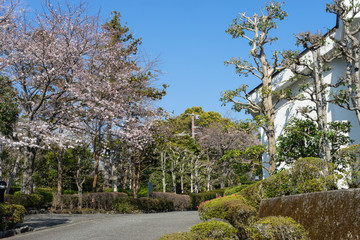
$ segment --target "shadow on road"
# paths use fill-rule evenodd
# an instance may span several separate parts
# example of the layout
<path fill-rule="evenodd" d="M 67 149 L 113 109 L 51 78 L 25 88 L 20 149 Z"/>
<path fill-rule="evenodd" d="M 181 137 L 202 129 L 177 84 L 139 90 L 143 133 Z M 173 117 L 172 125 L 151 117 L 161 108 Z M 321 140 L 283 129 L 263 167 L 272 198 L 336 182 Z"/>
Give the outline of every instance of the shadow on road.
<path fill-rule="evenodd" d="M 67 218 L 62 218 L 54 219 L 49 217 L 49 218 L 34 219 L 30 219 L 26 220 L 26 224 L 24 225 L 27 225 L 33 228 L 37 229 L 45 227 L 51 227 L 59 225 L 64 224 L 71 222 L 71 220 Z"/>

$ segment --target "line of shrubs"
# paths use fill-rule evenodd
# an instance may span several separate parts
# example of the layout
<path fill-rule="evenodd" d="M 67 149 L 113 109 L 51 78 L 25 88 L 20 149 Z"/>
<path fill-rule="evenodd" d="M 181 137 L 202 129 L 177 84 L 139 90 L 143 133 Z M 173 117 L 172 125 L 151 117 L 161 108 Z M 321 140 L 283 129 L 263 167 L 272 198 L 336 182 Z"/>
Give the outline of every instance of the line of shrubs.
<path fill-rule="evenodd" d="M 87 212 L 91 209 L 97 211 L 103 212 L 105 211 L 107 212 L 112 211 L 121 213 L 144 212 L 146 213 L 151 212 L 155 212 L 174 211 L 174 205 L 172 201 L 167 199 L 149 198 L 140 198 L 136 199 L 129 197 L 126 193 L 118 192 L 100 192 L 98 193 L 91 193 L 83 194 L 81 200 L 82 204 L 80 209 L 79 199 L 80 199 L 78 194 L 68 195 L 62 195 L 58 205 L 53 206 L 55 212 Z"/>

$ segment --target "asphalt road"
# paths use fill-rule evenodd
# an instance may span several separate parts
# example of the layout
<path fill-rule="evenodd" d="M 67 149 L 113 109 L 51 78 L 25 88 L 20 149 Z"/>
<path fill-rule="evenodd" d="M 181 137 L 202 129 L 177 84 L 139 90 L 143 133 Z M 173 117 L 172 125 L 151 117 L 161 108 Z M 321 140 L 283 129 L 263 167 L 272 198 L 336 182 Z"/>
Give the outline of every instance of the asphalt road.
<path fill-rule="evenodd" d="M 34 227 L 36 231 L 21 234 L 6 239 L 46 240 L 94 240 L 98 239 L 113 240 L 155 240 L 165 234 L 177 232 L 185 232 L 190 230 L 190 227 L 200 222 L 197 211 L 187 211 L 185 212 L 173 212 L 145 214 L 89 214 L 69 215 L 51 214 L 42 214 L 26 216 L 23 225 L 28 225 Z"/>

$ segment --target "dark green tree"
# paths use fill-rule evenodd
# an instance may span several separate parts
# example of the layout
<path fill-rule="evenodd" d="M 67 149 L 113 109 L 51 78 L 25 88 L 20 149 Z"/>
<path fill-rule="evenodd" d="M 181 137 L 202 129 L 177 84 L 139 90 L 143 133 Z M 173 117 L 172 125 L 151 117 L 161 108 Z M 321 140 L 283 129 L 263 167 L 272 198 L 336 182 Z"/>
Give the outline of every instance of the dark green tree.
<path fill-rule="evenodd" d="M 288 165 L 294 162 L 300 158 L 311 157 L 315 157 L 319 158 L 321 153 L 320 150 L 320 140 L 325 133 L 319 129 L 315 122 L 308 119 L 303 120 L 294 118 L 285 125 L 283 134 L 278 137 L 277 142 L 277 162 L 278 166 L 283 164 Z M 330 122 L 328 125 L 327 137 L 331 144 L 331 155 L 335 156 L 335 154 L 342 146 L 347 145 L 353 141 L 348 137 L 351 127 L 350 123 L 346 122 Z M 333 156 L 332 161 L 336 163 L 336 158 Z"/>

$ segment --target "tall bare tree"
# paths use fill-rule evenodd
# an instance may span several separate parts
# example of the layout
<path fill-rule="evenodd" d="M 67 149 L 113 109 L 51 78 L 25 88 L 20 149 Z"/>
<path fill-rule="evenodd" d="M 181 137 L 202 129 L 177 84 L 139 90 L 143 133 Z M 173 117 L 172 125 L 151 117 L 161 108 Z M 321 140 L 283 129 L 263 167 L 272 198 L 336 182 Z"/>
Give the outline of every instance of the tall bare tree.
<path fill-rule="evenodd" d="M 327 5 L 327 11 L 336 14 L 339 19 L 341 19 L 343 27 L 343 39 L 334 39 L 336 44 L 336 50 L 335 54 L 344 58 L 346 62 L 346 72 L 344 77 L 338 79 L 336 85 L 342 87 L 333 93 L 334 100 L 333 102 L 345 109 L 355 112 L 360 125 L 360 43 L 359 39 L 360 25 L 356 18 L 358 19 L 360 11 L 360 3 L 356 0 L 344 1 L 346 0 L 333 0 L 333 3 Z"/>
<path fill-rule="evenodd" d="M 288 14 L 282 10 L 282 4 L 278 2 L 273 1 L 266 4 L 261 14 L 254 14 L 251 16 L 247 16 L 246 13 L 241 13 L 233 22 L 226 31 L 234 38 L 242 38 L 248 41 L 251 47 L 250 52 L 250 56 L 253 63 L 248 62 L 247 60 L 234 58 L 226 62 L 227 65 L 234 65 L 237 73 L 241 76 L 247 77 L 249 73 L 257 78 L 261 81 L 261 88 L 256 92 L 259 96 L 259 102 L 255 102 L 247 92 L 247 86 L 243 85 L 235 90 L 227 91 L 223 93 L 222 101 L 226 103 L 230 102 L 234 103 L 233 110 L 238 111 L 244 109 L 253 115 L 261 116 L 261 117 L 262 127 L 266 135 L 268 144 L 268 164 L 270 164 L 270 174 L 274 172 L 276 168 L 275 158 L 276 154 L 274 121 L 275 107 L 278 102 L 282 99 L 282 92 L 274 92 L 274 75 L 276 72 L 284 69 L 284 62 L 278 52 L 274 52 L 269 60 L 266 54 L 266 47 L 278 39 L 270 35 L 271 30 L 278 28 L 276 22 L 283 20 Z"/>

